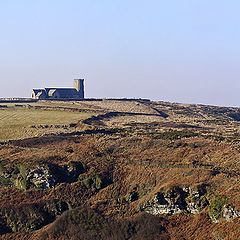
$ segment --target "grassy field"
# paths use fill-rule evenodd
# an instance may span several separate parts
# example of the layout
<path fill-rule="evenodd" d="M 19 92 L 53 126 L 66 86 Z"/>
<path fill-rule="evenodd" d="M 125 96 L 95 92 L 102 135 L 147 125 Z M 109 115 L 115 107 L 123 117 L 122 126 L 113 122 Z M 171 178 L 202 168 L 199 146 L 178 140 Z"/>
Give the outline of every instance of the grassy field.
<path fill-rule="evenodd" d="M 92 115 L 90 113 L 74 112 L 67 111 L 49 110 L 33 109 L 9 107 L 10 108 L 2 109 L 0 111 L 0 140 L 19 139 L 30 137 L 39 136 L 48 133 L 65 132 L 69 130 L 68 127 L 70 123 L 75 123 Z"/>

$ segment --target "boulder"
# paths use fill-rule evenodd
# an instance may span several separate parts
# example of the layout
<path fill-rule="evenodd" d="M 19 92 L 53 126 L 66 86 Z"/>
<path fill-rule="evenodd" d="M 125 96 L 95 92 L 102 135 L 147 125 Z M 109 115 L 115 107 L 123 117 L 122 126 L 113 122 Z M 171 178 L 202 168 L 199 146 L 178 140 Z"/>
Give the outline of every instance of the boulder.
<path fill-rule="evenodd" d="M 227 221 L 231 221 L 236 218 L 239 217 L 240 217 L 240 211 L 236 210 L 235 208 L 230 205 L 227 205 L 223 207 L 223 218 Z"/>

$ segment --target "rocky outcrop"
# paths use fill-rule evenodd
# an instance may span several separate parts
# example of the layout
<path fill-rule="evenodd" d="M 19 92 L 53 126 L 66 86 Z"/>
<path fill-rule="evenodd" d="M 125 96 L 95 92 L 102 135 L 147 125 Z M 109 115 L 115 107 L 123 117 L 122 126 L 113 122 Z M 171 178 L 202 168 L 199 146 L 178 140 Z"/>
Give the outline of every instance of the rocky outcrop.
<path fill-rule="evenodd" d="M 45 189 L 48 188 L 53 187 L 56 183 L 57 179 L 56 179 L 51 171 L 48 166 L 39 166 L 39 168 L 35 169 L 30 169 L 28 177 L 30 183 L 37 188 Z"/>
<path fill-rule="evenodd" d="M 202 209 L 208 205 L 208 201 L 204 195 L 205 191 L 204 186 L 200 186 L 194 189 L 189 187 L 180 188 L 182 187 L 174 187 L 166 191 L 159 192 L 155 195 L 153 199 L 145 203 L 141 210 L 145 210 L 144 211 L 154 215 L 163 214 L 171 215 L 180 213 L 185 212 L 195 214 L 199 213 Z"/>
<path fill-rule="evenodd" d="M 43 189 L 47 189 L 53 187 L 59 183 L 66 182 L 71 183 L 77 181 L 80 174 L 84 172 L 84 167 L 82 163 L 75 161 L 71 161 L 65 165 L 61 166 L 55 164 L 45 163 L 41 163 L 32 165 L 22 164 L 11 166 L 8 165 L 3 167 L 0 173 L 0 186 L 10 187 L 14 186 L 20 189 L 25 190 L 30 188 Z"/>
<path fill-rule="evenodd" d="M 27 189 L 31 187 L 42 189 L 46 189 L 52 187 L 56 184 L 57 180 L 57 178 L 49 165 L 45 164 L 47 165 L 38 165 L 28 168 L 27 167 L 23 165 L 19 167 L 20 171 L 15 181 L 15 186 L 18 188 L 23 189 Z"/>
<path fill-rule="evenodd" d="M 226 205 L 225 207 L 224 205 L 223 211 L 223 215 L 222 215 L 225 220 L 227 221 L 231 221 L 236 218 L 239 217 L 240 217 L 240 211 L 236 210 L 235 208 L 230 205 Z"/>
<path fill-rule="evenodd" d="M 148 201 L 142 206 L 140 208 L 141 211 L 144 211 L 153 215 L 159 215 L 163 214 L 167 215 L 171 215 L 183 213 L 198 214 L 205 208 L 207 207 L 209 216 L 213 223 L 217 223 L 221 221 L 231 221 L 236 218 L 240 216 L 240 211 L 236 210 L 232 205 L 227 204 L 227 198 L 224 196 L 218 196 L 208 195 L 206 189 L 205 185 L 201 185 L 195 188 L 187 187 L 173 187 L 165 191 L 158 192 L 154 197 L 154 198 Z"/>

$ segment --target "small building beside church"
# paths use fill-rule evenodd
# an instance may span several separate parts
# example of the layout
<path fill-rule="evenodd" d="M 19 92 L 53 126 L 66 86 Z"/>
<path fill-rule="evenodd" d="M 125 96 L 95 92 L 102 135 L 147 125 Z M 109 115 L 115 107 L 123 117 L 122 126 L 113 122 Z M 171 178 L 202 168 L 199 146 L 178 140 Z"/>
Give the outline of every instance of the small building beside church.
<path fill-rule="evenodd" d="M 74 82 L 74 87 L 72 88 L 53 88 L 33 89 L 32 91 L 32 95 L 30 96 L 34 99 L 84 99 L 84 79 L 75 79 Z"/>

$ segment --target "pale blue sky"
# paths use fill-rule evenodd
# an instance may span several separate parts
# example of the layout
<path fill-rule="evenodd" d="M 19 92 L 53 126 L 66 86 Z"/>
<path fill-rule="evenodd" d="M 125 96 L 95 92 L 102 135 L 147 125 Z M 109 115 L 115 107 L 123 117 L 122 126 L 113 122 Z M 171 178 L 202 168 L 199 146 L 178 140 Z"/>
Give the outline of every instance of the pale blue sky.
<path fill-rule="evenodd" d="M 71 87 L 74 78 L 86 78 L 86 97 L 139 97 L 178 102 L 195 103 L 202 103 L 240 106 L 240 1 L 236 0 L 20 0 L 0 0 L 0 84 L 0 97 L 29 96 L 32 88 L 57 86 L 62 87 Z"/>

